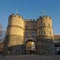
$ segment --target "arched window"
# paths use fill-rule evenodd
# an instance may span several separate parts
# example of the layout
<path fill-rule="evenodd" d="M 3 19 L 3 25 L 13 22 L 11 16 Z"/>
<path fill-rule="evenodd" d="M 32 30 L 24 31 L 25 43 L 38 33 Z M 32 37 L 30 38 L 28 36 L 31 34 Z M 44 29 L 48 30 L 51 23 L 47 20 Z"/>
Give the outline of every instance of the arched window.
<path fill-rule="evenodd" d="M 25 37 L 28 38 L 29 36 L 28 37 L 28 32 L 25 32 Z"/>
<path fill-rule="evenodd" d="M 35 29 L 35 26 L 33 24 L 33 29 Z"/>
<path fill-rule="evenodd" d="M 41 35 L 43 34 L 43 30 L 41 29 L 39 32 L 40 36 Z"/>
<path fill-rule="evenodd" d="M 32 37 L 35 37 L 35 32 L 32 32 Z"/>
<path fill-rule="evenodd" d="M 51 34 L 51 31 L 49 31 L 49 34 Z"/>
<path fill-rule="evenodd" d="M 43 23 L 43 26 L 45 26 L 45 23 Z"/>
<path fill-rule="evenodd" d="M 50 24 L 48 24 L 48 27 L 50 27 Z"/>
<path fill-rule="evenodd" d="M 26 29 L 28 29 L 28 26 L 26 26 Z"/>
<path fill-rule="evenodd" d="M 44 36 L 46 34 L 45 30 L 44 32 Z"/>

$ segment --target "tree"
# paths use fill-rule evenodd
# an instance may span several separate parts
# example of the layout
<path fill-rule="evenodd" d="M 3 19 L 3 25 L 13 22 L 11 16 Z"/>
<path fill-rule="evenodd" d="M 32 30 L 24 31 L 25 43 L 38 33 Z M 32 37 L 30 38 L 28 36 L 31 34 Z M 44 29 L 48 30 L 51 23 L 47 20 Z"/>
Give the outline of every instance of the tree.
<path fill-rule="evenodd" d="M 0 41 L 2 39 L 3 29 L 1 23 L 0 26 Z"/>
<path fill-rule="evenodd" d="M 4 41 L 6 33 L 5 32 L 3 29 L 1 23 L 0 25 L 0 43 L 2 43 Z"/>

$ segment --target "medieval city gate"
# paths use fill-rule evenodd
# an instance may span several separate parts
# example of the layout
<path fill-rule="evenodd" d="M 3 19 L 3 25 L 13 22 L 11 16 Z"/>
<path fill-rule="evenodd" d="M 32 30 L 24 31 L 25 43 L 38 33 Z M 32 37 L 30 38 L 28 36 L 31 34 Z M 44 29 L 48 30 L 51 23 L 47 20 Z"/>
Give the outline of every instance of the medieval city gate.
<path fill-rule="evenodd" d="M 30 39 L 27 41 L 26 40 L 25 47 L 25 53 L 28 54 L 35 54 L 36 46 L 35 41 Z"/>

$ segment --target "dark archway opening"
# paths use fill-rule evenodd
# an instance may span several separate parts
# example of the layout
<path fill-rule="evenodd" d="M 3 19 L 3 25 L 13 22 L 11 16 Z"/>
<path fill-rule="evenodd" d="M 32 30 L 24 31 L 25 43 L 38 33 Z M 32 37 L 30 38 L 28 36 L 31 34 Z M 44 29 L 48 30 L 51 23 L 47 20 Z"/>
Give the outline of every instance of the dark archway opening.
<path fill-rule="evenodd" d="M 25 50 L 26 54 L 35 54 L 35 42 L 32 40 L 28 40 L 25 45 Z"/>

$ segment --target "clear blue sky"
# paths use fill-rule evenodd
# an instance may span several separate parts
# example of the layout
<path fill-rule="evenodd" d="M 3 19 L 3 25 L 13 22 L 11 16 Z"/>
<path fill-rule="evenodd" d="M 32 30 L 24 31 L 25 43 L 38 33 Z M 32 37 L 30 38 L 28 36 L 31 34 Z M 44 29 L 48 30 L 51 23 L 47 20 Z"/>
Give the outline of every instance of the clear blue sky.
<path fill-rule="evenodd" d="M 4 30 L 6 29 L 8 22 L 8 16 L 13 13 L 15 14 L 16 12 L 16 8 L 17 10 L 19 15 L 22 15 L 25 19 L 29 18 L 27 19 L 33 19 L 31 18 L 36 19 L 40 16 L 43 15 L 43 10 L 47 11 L 45 12 L 47 16 L 51 16 L 52 17 L 54 32 L 56 34 L 60 34 L 60 0 L 0 0 L 0 22 L 3 26 Z"/>

